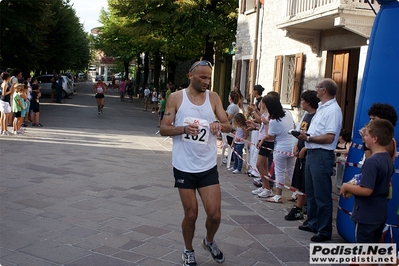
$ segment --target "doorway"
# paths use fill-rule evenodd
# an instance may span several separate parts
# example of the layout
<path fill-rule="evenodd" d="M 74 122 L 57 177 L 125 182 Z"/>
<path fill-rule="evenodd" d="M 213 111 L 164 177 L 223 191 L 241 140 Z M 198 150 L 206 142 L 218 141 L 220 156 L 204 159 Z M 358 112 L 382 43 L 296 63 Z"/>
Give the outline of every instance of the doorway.
<path fill-rule="evenodd" d="M 331 72 L 327 70 L 326 73 L 331 73 L 331 78 L 337 83 L 338 87 L 336 98 L 337 102 L 341 108 L 343 116 L 342 127 L 343 128 L 349 131 L 352 131 L 354 118 L 355 106 L 355 102 L 357 83 L 357 73 L 358 73 L 360 49 L 356 48 L 357 49 L 334 51 L 330 53 L 331 64 L 326 64 L 331 66 Z"/>

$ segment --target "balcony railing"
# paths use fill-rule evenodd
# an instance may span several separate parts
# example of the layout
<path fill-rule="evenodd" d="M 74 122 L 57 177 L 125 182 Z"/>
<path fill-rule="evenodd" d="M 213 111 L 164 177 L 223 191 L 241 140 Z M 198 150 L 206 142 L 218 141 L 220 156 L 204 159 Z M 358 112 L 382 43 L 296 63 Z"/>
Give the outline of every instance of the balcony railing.
<path fill-rule="evenodd" d="M 287 0 L 286 17 L 292 17 L 304 13 L 311 13 L 329 9 L 332 8 L 341 7 L 353 9 L 372 10 L 367 0 Z M 379 5 L 376 0 L 369 0 L 370 3 L 377 12 L 379 9 Z"/>

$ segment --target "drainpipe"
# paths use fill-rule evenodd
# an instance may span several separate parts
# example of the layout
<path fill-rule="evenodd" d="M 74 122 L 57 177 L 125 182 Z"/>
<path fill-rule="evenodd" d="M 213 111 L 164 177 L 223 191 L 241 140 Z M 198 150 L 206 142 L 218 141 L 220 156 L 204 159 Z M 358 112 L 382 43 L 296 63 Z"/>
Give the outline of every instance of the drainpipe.
<path fill-rule="evenodd" d="M 258 42 L 259 30 L 260 10 L 260 2 L 259 0 L 257 0 L 256 3 L 255 9 L 256 11 L 256 15 L 255 34 L 254 43 L 253 62 L 253 69 L 251 75 L 252 84 L 252 88 L 248 88 L 251 92 L 251 101 L 252 103 L 253 95 L 253 86 L 255 85 L 255 81 L 257 69 L 257 58 Z M 264 1 L 262 0 L 261 0 L 262 3 Z"/>

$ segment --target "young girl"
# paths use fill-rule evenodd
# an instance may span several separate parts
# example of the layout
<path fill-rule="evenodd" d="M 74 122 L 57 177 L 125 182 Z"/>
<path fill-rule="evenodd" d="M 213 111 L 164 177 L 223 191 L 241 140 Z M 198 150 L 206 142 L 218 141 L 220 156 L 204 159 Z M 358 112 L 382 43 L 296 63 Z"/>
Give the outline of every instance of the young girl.
<path fill-rule="evenodd" d="M 154 87 L 152 94 L 153 109 L 152 113 L 156 113 L 158 110 L 158 93 L 156 88 Z"/>
<path fill-rule="evenodd" d="M 233 167 L 228 170 L 233 170 L 233 174 L 241 173 L 242 166 L 243 162 L 242 158 L 243 154 L 244 142 L 247 139 L 248 135 L 246 120 L 245 116 L 241 113 L 237 113 L 233 118 L 233 125 L 236 129 L 235 137 L 233 142 L 231 145 L 235 152 L 233 153 L 234 163 Z"/>
<path fill-rule="evenodd" d="M 22 92 L 20 95 L 21 97 L 20 101 L 23 108 L 21 111 L 21 127 L 23 127 L 22 129 L 24 130 L 25 126 L 26 128 L 27 126 L 24 122 L 26 115 L 28 112 L 29 111 L 28 108 L 29 103 L 28 94 L 29 89 L 27 84 L 24 84 L 24 87 Z"/>
<path fill-rule="evenodd" d="M 20 94 L 23 94 L 24 88 L 24 84 L 18 83 L 13 86 L 16 88 L 14 95 L 13 100 L 12 110 L 14 114 L 15 119 L 14 117 L 13 126 L 14 134 L 23 134 L 24 132 L 22 128 L 21 130 L 21 125 L 23 121 L 24 117 L 21 117 L 21 111 L 25 108 L 23 99 Z"/>

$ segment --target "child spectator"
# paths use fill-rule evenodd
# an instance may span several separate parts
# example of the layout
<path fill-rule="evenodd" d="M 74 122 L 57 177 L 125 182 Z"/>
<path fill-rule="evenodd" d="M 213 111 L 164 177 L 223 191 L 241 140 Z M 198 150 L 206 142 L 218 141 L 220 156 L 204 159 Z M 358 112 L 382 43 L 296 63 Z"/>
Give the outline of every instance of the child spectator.
<path fill-rule="evenodd" d="M 335 168 L 336 172 L 336 186 L 339 190 L 342 183 L 345 168 L 345 164 L 344 163 L 346 162 L 349 151 L 350 148 L 352 144 L 351 139 L 351 132 L 348 131 L 344 129 L 341 129 L 341 130 L 336 148 L 334 151 L 336 155 L 336 164 Z"/>
<path fill-rule="evenodd" d="M 241 113 L 237 113 L 233 118 L 233 125 L 236 129 L 235 137 L 233 142 L 231 145 L 232 148 L 234 148 L 233 156 L 234 160 L 234 164 L 232 168 L 229 168 L 230 171 L 231 169 L 233 174 L 241 173 L 243 161 L 242 158 L 243 154 L 243 150 L 245 142 L 243 142 L 247 139 L 248 135 L 246 120 L 245 116 Z"/>
<path fill-rule="evenodd" d="M 341 157 L 346 159 L 347 156 L 349 152 L 349 149 L 352 143 L 351 142 L 351 132 L 348 131 L 344 129 L 341 129 L 341 130 L 336 148 L 334 151 L 335 152 L 337 157 Z"/>
<path fill-rule="evenodd" d="M 25 118 L 29 112 L 29 108 L 30 104 L 28 96 L 28 91 L 29 89 L 27 84 L 24 84 L 24 86 L 23 90 L 21 94 L 21 103 L 23 107 L 23 108 L 21 111 L 21 127 L 23 127 L 23 129 L 28 126 L 24 123 Z"/>
<path fill-rule="evenodd" d="M 156 113 L 158 110 L 158 92 L 156 88 L 154 87 L 152 94 L 152 98 L 153 108 L 152 113 Z"/>
<path fill-rule="evenodd" d="M 372 120 L 365 126 L 364 141 L 368 148 L 372 151 L 372 155 L 366 159 L 361 170 L 361 178 L 358 185 L 353 185 L 345 182 L 341 187 L 340 194 L 343 195 L 348 192 L 353 194 L 355 198 L 351 218 L 354 221 L 356 230 L 356 243 L 379 243 L 387 217 L 388 209 L 388 205 L 389 185 L 391 178 L 394 173 L 394 166 L 391 157 L 384 147 L 390 144 L 394 135 L 394 129 L 392 123 L 384 119 Z"/>
<path fill-rule="evenodd" d="M 43 127 L 43 126 L 40 122 L 40 108 L 39 99 L 41 96 L 40 89 L 42 88 L 37 85 L 39 84 L 32 84 L 32 90 L 31 99 L 31 103 L 30 108 L 32 112 L 32 126 L 34 126 Z"/>
<path fill-rule="evenodd" d="M 21 111 L 25 108 L 23 100 L 21 96 L 23 92 L 24 88 L 24 84 L 18 83 L 14 85 L 15 91 L 13 99 L 12 111 L 14 114 L 13 126 L 13 130 L 14 134 L 23 134 L 24 132 L 22 128 L 21 130 L 21 125 L 23 121 L 23 117 L 21 117 Z"/>
<path fill-rule="evenodd" d="M 143 94 L 144 92 L 144 101 L 145 109 L 143 109 L 143 111 L 147 111 L 148 107 L 148 104 L 150 100 L 151 92 L 148 86 L 148 84 L 146 84 L 145 87 Z"/>
<path fill-rule="evenodd" d="M 166 101 L 165 94 L 163 91 L 160 95 L 161 95 L 161 98 L 159 102 L 159 122 L 158 127 L 160 127 L 161 122 L 163 118 L 164 113 L 166 105 Z"/>

